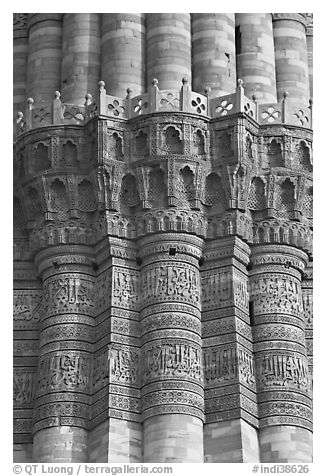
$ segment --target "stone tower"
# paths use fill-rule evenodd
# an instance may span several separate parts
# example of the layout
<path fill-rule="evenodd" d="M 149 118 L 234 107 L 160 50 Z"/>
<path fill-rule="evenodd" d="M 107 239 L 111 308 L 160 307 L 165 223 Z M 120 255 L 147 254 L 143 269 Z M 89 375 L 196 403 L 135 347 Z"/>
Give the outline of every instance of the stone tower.
<path fill-rule="evenodd" d="M 295 13 L 240 13 L 60 14 L 14 14 L 14 185 L 14 458 L 15 462 L 308 462 L 312 459 L 311 431 L 312 327 L 312 15 Z"/>

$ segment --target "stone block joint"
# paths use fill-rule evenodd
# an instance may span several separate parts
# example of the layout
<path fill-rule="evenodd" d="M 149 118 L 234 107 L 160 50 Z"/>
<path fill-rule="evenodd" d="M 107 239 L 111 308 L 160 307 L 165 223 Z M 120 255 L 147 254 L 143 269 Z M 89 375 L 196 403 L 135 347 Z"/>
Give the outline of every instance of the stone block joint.
<path fill-rule="evenodd" d="M 74 13 L 56 14 L 38 13 L 14 15 L 14 222 L 14 460 L 18 462 L 93 463 L 311 462 L 313 337 L 312 284 L 313 167 L 311 78 L 312 68 L 312 17 L 307 14 Z"/>

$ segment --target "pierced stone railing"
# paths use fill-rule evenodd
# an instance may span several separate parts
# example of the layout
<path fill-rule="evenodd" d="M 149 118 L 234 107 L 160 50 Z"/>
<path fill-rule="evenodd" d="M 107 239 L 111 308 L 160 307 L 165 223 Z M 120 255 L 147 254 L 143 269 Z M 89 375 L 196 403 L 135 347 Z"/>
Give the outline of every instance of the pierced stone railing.
<path fill-rule="evenodd" d="M 183 78 L 180 90 L 159 90 L 157 78 L 153 80 L 152 85 L 147 93 L 132 97 L 132 91 L 128 88 L 126 98 L 121 98 L 107 94 L 104 81 L 100 81 L 98 97 L 95 102 L 90 94 L 86 95 L 84 105 L 69 104 L 61 102 L 60 93 L 56 92 L 52 104 L 34 104 L 33 98 L 28 98 L 25 114 L 18 112 L 17 117 L 17 135 L 30 130 L 51 125 L 82 125 L 88 122 L 92 117 L 97 116 L 126 120 L 152 113 L 177 112 L 192 114 L 210 119 L 223 118 L 236 114 L 244 113 L 261 125 L 287 124 L 312 129 L 312 100 L 307 107 L 291 102 L 286 93 L 281 101 L 277 103 L 259 104 L 254 96 L 250 99 L 244 95 L 243 81 L 239 79 L 235 93 L 212 98 L 210 96 L 211 90 L 207 88 L 204 95 L 192 91 L 188 82 L 187 78 Z"/>
<path fill-rule="evenodd" d="M 300 105 L 291 103 L 287 98 L 289 96 L 285 93 L 281 102 L 279 103 L 262 104 L 258 105 L 257 117 L 256 119 L 259 124 L 288 124 L 312 129 L 312 102 L 311 100 L 309 106 L 305 107 Z"/>
<path fill-rule="evenodd" d="M 79 105 L 64 103 L 61 102 L 60 96 L 60 92 L 56 91 L 52 104 L 40 103 L 42 104 L 35 104 L 33 98 L 28 98 L 25 113 L 17 112 L 16 127 L 17 136 L 18 135 L 24 132 L 43 127 L 48 126 L 64 124 L 65 125 L 83 125 L 91 118 L 98 114 L 96 105 L 92 100 L 92 96 L 89 94 L 86 95 L 84 105 Z"/>

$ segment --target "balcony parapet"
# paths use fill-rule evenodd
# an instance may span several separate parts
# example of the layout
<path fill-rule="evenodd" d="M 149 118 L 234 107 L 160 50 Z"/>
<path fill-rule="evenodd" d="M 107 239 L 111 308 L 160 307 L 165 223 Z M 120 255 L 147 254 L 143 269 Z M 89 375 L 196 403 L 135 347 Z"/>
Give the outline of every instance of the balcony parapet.
<path fill-rule="evenodd" d="M 84 105 L 78 105 L 62 103 L 60 97 L 60 92 L 56 90 L 54 99 L 52 103 L 48 104 L 44 102 L 35 104 L 33 98 L 28 98 L 25 113 L 19 112 L 17 114 L 16 125 L 16 132 L 17 136 L 22 133 L 43 127 L 57 125 L 83 125 L 96 115 L 97 109 L 96 104 L 94 103 L 90 94 L 86 95 Z"/>
<path fill-rule="evenodd" d="M 95 102 L 91 95 L 87 93 L 84 105 L 78 105 L 63 103 L 60 98 L 60 92 L 56 91 L 52 104 L 35 104 L 33 98 L 28 98 L 25 114 L 18 111 L 16 123 L 16 135 L 42 127 L 54 125 L 83 125 L 96 116 L 124 121 L 154 113 L 185 113 L 208 119 L 221 119 L 240 113 L 244 114 L 261 125 L 274 125 L 283 124 L 312 129 L 312 100 L 307 107 L 290 101 L 286 92 L 281 102 L 275 103 L 259 104 L 254 96 L 250 99 L 244 95 L 243 81 L 239 79 L 235 93 L 213 98 L 210 97 L 210 88 L 206 89 L 205 96 L 191 90 L 188 80 L 184 77 L 180 90 L 159 90 L 157 78 L 153 80 L 152 85 L 147 93 L 132 97 L 132 91 L 128 89 L 126 98 L 117 97 L 107 94 L 104 81 L 99 81 L 99 92 Z"/>

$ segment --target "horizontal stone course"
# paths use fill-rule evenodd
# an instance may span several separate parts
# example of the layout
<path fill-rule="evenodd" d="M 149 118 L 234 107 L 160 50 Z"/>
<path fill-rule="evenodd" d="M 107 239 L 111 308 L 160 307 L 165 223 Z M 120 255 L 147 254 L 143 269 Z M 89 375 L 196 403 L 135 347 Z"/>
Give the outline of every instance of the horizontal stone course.
<path fill-rule="evenodd" d="M 228 421 L 213 423 L 208 423 L 204 425 L 204 440 L 205 462 L 210 463 L 214 463 L 259 462 L 259 450 L 256 430 L 248 424 L 242 420 L 230 420 Z"/>
<path fill-rule="evenodd" d="M 236 78 L 235 53 L 235 41 L 234 14 L 217 14 L 191 13 L 192 31 L 192 55 L 193 89 L 203 94 L 206 87 L 211 87 L 213 97 L 233 92 Z"/>
<path fill-rule="evenodd" d="M 288 426 L 273 426 L 273 427 L 261 429 L 259 432 L 260 447 L 261 461 L 268 463 L 280 462 L 293 463 L 308 463 L 312 461 L 312 448 L 311 446 L 312 436 L 311 432 L 303 428 Z"/>
<path fill-rule="evenodd" d="M 244 83 L 245 94 L 249 97 L 255 94 L 259 102 L 272 102 L 276 100 L 275 66 L 274 62 L 273 47 L 272 20 L 271 14 L 258 14 L 243 13 L 235 15 L 236 25 L 239 36 L 236 40 L 239 44 L 236 60 L 237 70 L 237 77 L 242 79 Z"/>
<path fill-rule="evenodd" d="M 33 446 L 33 460 L 39 463 L 47 463 L 51 462 L 60 463 L 76 463 L 78 462 L 83 463 L 88 461 L 87 431 L 76 427 L 61 426 L 59 427 L 54 427 L 41 430 L 35 434 Z"/>
<path fill-rule="evenodd" d="M 304 25 L 296 20 L 287 19 L 277 15 L 273 21 L 273 30 L 275 50 L 275 62 L 277 89 L 277 96 L 279 100 L 285 91 L 288 92 L 290 100 L 295 101 L 300 97 L 304 102 L 308 103 L 310 97 L 306 33 Z M 291 79 L 290 73 L 296 72 L 296 78 Z M 292 58 L 299 58 L 295 63 Z"/>
<path fill-rule="evenodd" d="M 311 132 L 304 120 L 310 114 L 301 101 L 292 108 L 286 100 L 275 104 L 274 77 L 275 68 L 270 14 L 239 14 L 240 39 L 235 37 L 234 14 L 170 14 L 39 14 L 30 27 L 28 71 L 26 76 L 27 44 L 16 42 L 17 81 L 15 85 L 15 101 L 27 94 L 26 79 L 36 98 L 32 111 L 25 111 L 17 141 L 17 198 L 22 209 L 19 228 L 15 220 L 15 266 L 25 292 L 15 300 L 15 404 L 15 448 L 17 461 L 66 462 L 122 463 L 159 462 L 241 462 L 309 460 L 311 451 L 310 408 L 305 356 L 307 348 L 311 360 L 310 333 L 303 334 L 305 323 L 299 297 L 301 273 L 306 264 L 285 259 L 289 250 L 308 249 L 310 215 L 300 214 L 311 183 Z M 282 69 L 278 78 L 303 88 L 307 72 L 296 29 L 283 59 L 281 47 L 276 56 Z M 30 276 L 22 264 L 34 261 L 43 275 L 43 298 L 36 312 L 37 300 L 28 291 Z M 274 263 L 254 258 L 253 242 L 260 251 L 269 243 L 279 248 Z M 259 267 L 257 302 L 249 301 L 248 275 L 254 265 Z M 235 90 L 236 69 L 235 46 L 240 41 L 246 95 L 240 82 Z M 30 368 L 38 372 L 36 398 L 30 393 Z M 272 102 L 258 108 L 250 99 L 252 91 Z M 98 118 L 94 105 L 80 106 L 89 91 L 102 113 Z M 293 192 L 291 200 L 281 191 L 285 182 Z M 52 109 L 54 89 L 62 90 L 62 103 L 58 93 Z M 211 87 L 210 102 L 204 95 L 207 84 Z M 106 81 L 100 87 L 101 100 L 97 98 L 99 79 Z M 216 267 L 224 268 L 222 275 L 214 274 Z M 42 279 L 34 279 L 38 290 Z M 34 457 L 30 444 L 34 435 Z M 260 457 L 257 429 L 261 438 Z M 126 100 L 127 86 L 132 89 Z"/>
<path fill-rule="evenodd" d="M 144 14 L 128 14 L 104 13 L 102 16 L 101 39 L 101 78 L 107 85 L 110 89 L 110 94 L 118 96 L 125 97 L 127 88 L 130 87 L 135 95 L 145 92 L 145 33 Z"/>
<path fill-rule="evenodd" d="M 144 429 L 144 462 L 153 462 L 157 463 L 170 462 L 183 463 L 195 462 L 199 463 L 203 462 L 202 445 L 203 445 L 202 434 L 202 423 L 197 418 L 186 415 L 172 415 L 161 415 L 152 417 L 145 421 L 143 425 Z"/>

